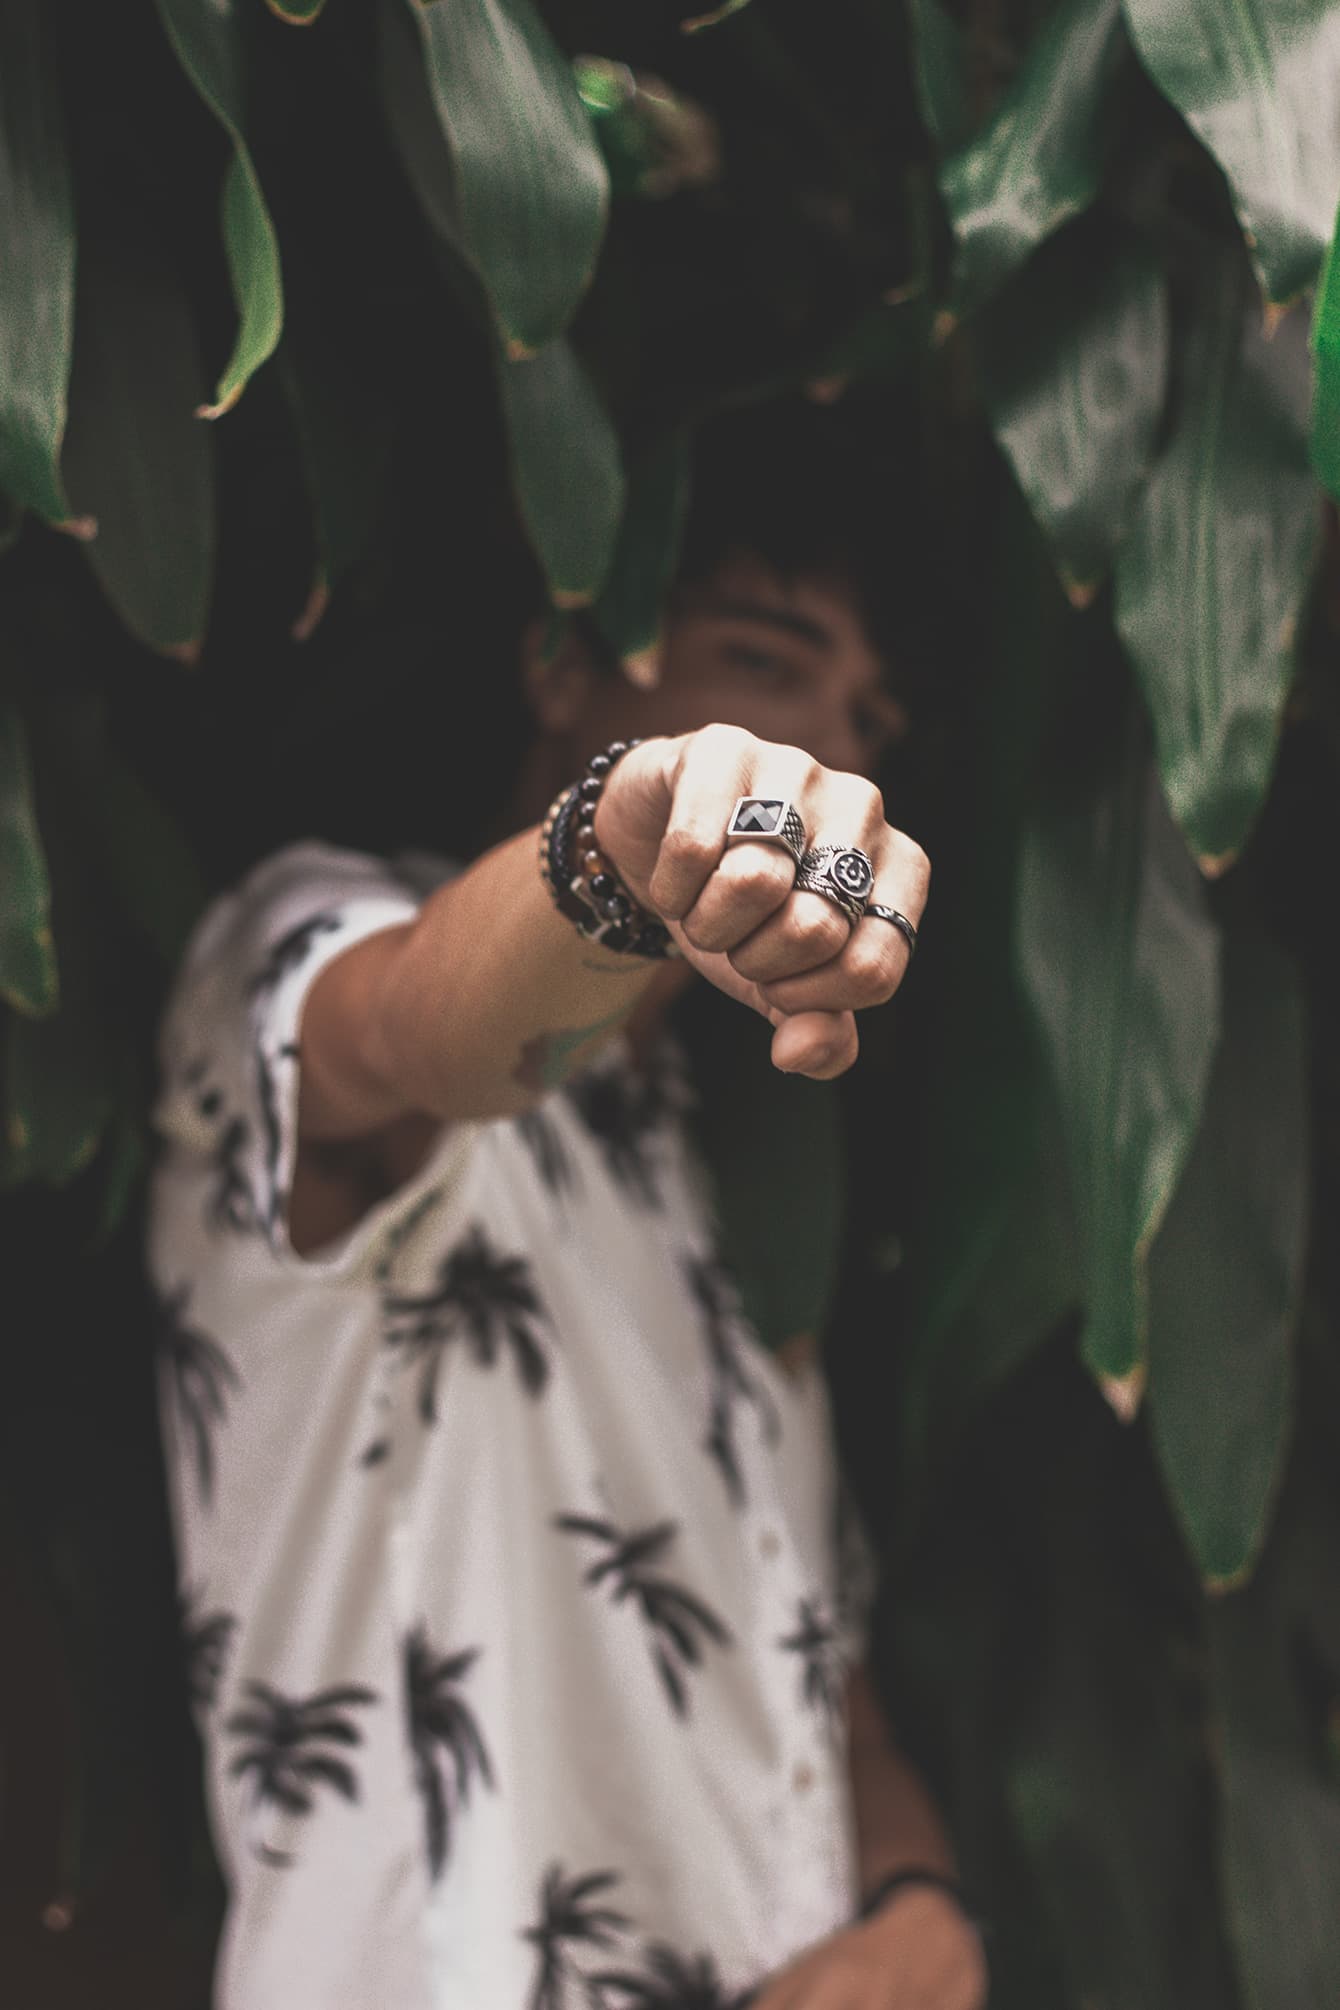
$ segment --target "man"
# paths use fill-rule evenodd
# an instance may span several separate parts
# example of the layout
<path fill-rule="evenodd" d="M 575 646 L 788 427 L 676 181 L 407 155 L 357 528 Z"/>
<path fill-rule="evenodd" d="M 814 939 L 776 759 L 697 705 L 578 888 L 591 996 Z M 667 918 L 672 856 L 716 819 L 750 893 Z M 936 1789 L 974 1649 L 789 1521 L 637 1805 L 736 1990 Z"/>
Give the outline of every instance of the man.
<path fill-rule="evenodd" d="M 514 795 L 511 836 L 425 893 L 380 860 L 306 843 L 273 857 L 204 919 L 165 1022 L 150 1262 L 164 1306 L 166 1410 L 183 1584 L 216 1837 L 231 1899 L 217 1975 L 219 2010 L 624 2010 L 641 2004 L 701 2010 L 978 2010 L 986 1991 L 979 1937 L 958 1900 L 942 1826 L 882 1725 L 838 1578 L 835 1476 L 821 1373 L 765 1354 L 724 1276 L 681 1114 L 690 1088 L 663 1037 L 667 1007 L 695 974 L 758 1015 L 778 1069 L 831 1080 L 857 1060 L 856 1010 L 886 1002 L 903 979 L 928 888 L 928 864 L 865 778 L 904 716 L 884 687 L 869 611 L 839 552 L 775 553 L 741 521 L 704 554 L 692 529 L 653 690 L 635 690 L 577 636 L 547 659 L 533 630 L 523 653 L 536 733 Z M 676 959 L 644 954 L 668 931 Z"/>

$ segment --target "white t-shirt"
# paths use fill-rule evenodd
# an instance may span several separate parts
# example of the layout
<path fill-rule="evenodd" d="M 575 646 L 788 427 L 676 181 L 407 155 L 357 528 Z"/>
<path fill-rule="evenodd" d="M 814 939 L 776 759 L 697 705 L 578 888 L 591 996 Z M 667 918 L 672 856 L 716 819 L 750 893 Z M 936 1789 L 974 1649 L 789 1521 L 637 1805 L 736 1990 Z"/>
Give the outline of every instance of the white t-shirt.
<path fill-rule="evenodd" d="M 686 1086 L 672 1057 L 639 1074 L 620 1043 L 524 1119 L 448 1127 L 421 1172 L 330 1248 L 303 1259 L 287 1241 L 302 1003 L 317 970 L 359 938 L 415 914 L 419 894 L 385 862 L 308 843 L 276 855 L 209 911 L 195 936 L 163 1026 L 149 1261 L 161 1304 L 164 1412 L 187 1636 L 207 1755 L 210 1813 L 230 1896 L 217 1981 L 217 2010 L 618 2010 L 657 2004 L 730 2005 L 791 1954 L 850 1919 L 857 1894 L 841 1699 L 852 1642 L 839 1605 L 836 1483 L 825 1389 L 816 1369 L 793 1376 L 759 1345 L 715 1256 L 709 1214 L 681 1120 Z"/>

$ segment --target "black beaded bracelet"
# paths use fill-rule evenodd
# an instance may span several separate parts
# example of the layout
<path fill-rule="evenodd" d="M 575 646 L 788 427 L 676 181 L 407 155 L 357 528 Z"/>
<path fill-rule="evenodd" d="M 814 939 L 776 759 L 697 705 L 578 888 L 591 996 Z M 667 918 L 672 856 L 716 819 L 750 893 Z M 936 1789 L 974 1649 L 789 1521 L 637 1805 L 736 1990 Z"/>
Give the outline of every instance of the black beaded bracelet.
<path fill-rule="evenodd" d="M 594 813 L 606 781 L 617 761 L 640 742 L 636 740 L 614 743 L 590 760 L 583 778 L 556 797 L 540 831 L 540 870 L 559 912 L 569 919 L 584 938 L 611 950 L 659 961 L 678 954 L 665 925 L 641 906 L 621 882 L 597 846 L 594 835 Z"/>

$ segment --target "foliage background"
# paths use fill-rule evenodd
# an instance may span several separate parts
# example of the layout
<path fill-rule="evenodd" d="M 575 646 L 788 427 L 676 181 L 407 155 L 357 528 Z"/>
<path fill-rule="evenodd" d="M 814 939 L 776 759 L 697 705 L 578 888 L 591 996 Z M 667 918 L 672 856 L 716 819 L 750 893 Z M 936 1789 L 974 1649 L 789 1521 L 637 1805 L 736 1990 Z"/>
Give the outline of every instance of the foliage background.
<path fill-rule="evenodd" d="M 1337 985 L 1330 942 L 1340 743 L 1336 539 L 1317 478 L 1340 492 L 1340 258 L 1324 258 L 1340 192 L 1340 10 L 1329 0 L 834 0 L 757 0 L 697 25 L 673 4 L 511 0 L 163 0 L 79 11 L 0 1 L 0 990 L 3 1006 L 6 1612 L 3 1946 L 20 2005 L 202 2002 L 214 1903 L 174 1630 L 136 1229 L 156 1003 L 203 891 L 299 831 L 388 846 L 416 837 L 405 806 L 440 799 L 443 843 L 463 842 L 502 781 L 516 709 L 505 662 L 514 498 L 557 610 L 587 604 L 637 673 L 683 508 L 687 439 L 705 415 L 782 392 L 838 403 L 896 565 L 913 515 L 933 523 L 948 559 L 914 754 L 888 776 L 890 803 L 936 859 L 936 899 L 916 977 L 853 1097 L 852 1209 L 832 1362 L 853 1470 L 888 1568 L 878 1667 L 910 1743 L 950 1806 L 965 1871 L 996 1922 L 997 2003 L 1041 2010 L 1322 2010 L 1340 2000 L 1340 1358 L 1336 1343 Z M 763 1075 L 749 1093 L 783 1139 L 808 1121 Z M 766 1270 L 727 1174 L 725 1202 L 746 1276 Z M 825 1254 L 789 1236 L 808 1289 Z"/>

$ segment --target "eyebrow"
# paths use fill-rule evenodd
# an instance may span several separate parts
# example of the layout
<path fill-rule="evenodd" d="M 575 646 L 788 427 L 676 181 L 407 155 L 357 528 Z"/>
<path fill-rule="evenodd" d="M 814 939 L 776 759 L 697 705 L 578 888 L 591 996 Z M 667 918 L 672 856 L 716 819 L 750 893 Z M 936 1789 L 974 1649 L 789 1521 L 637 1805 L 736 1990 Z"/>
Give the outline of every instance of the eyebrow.
<path fill-rule="evenodd" d="M 823 649 L 832 649 L 835 638 L 825 625 L 809 617 L 771 603 L 754 601 L 749 598 L 704 594 L 683 598 L 680 608 L 681 614 L 741 620 L 776 629 Z"/>

